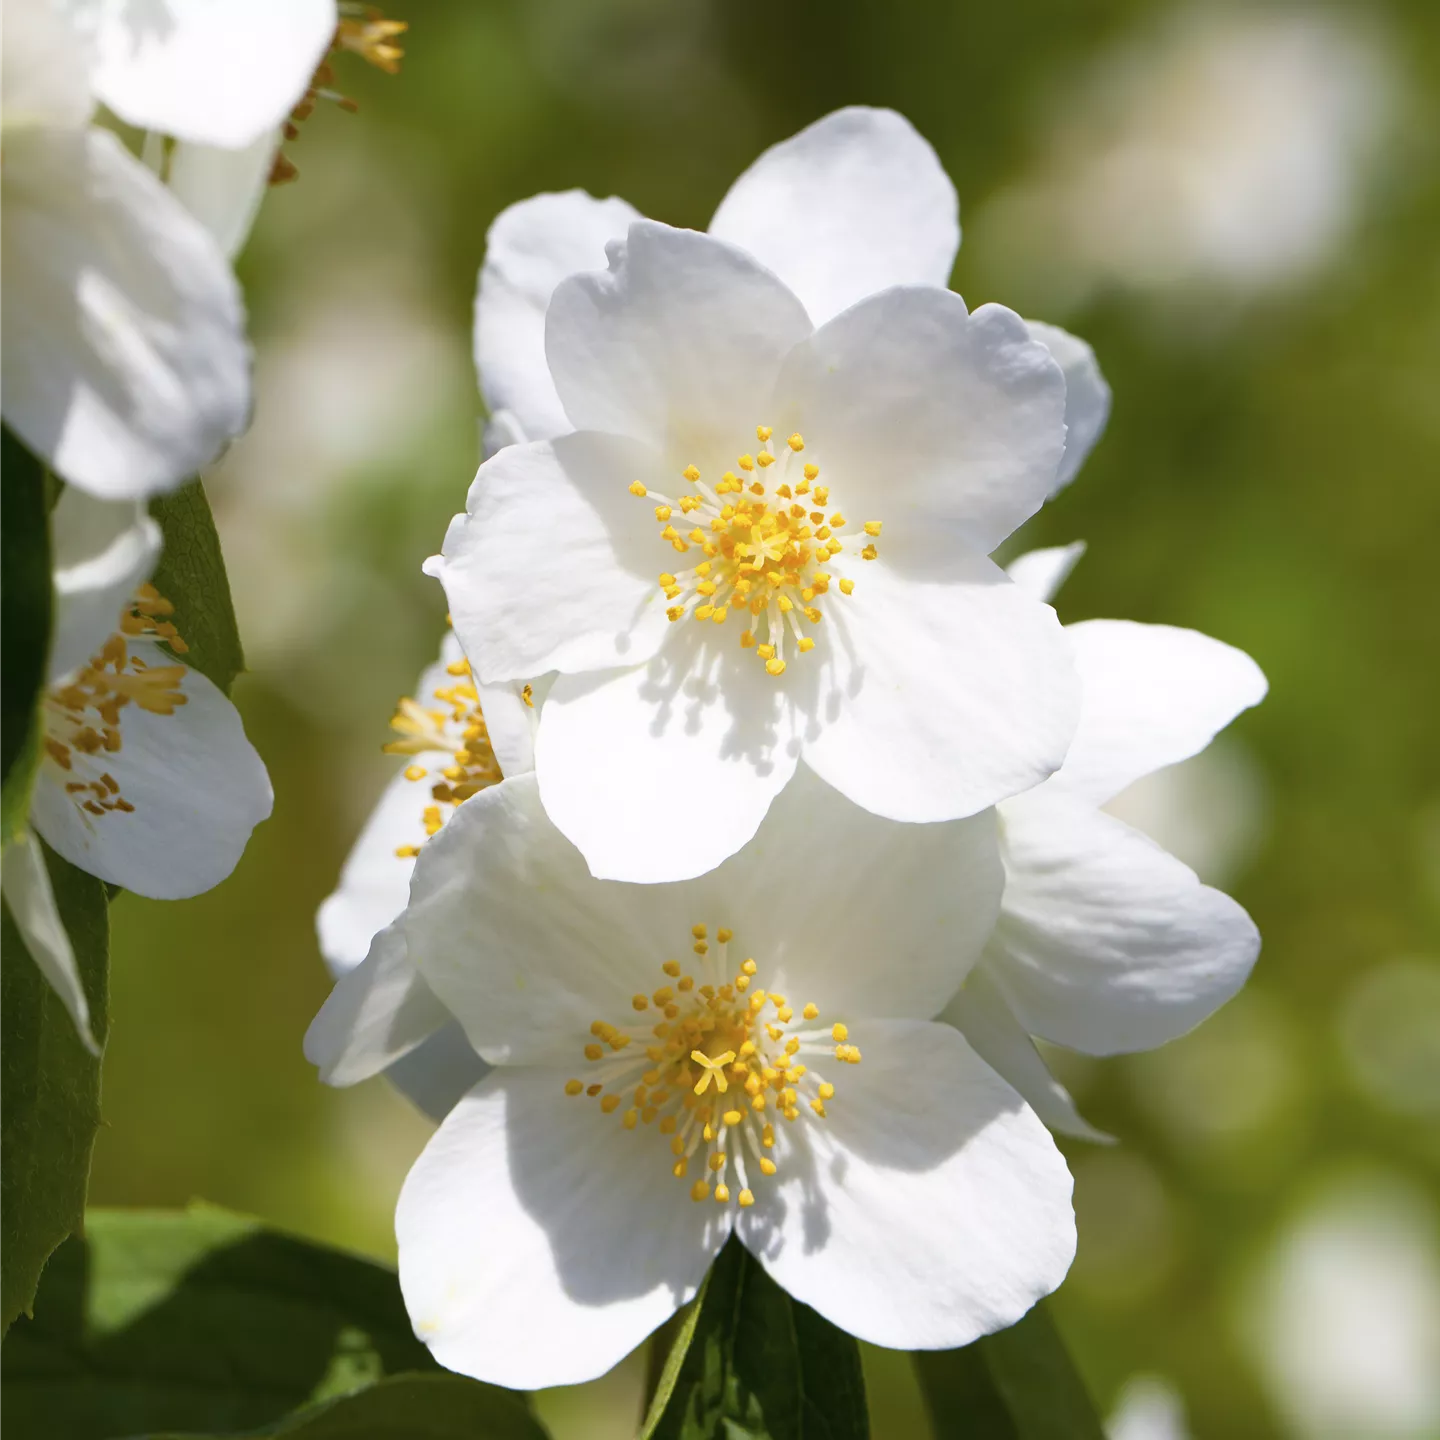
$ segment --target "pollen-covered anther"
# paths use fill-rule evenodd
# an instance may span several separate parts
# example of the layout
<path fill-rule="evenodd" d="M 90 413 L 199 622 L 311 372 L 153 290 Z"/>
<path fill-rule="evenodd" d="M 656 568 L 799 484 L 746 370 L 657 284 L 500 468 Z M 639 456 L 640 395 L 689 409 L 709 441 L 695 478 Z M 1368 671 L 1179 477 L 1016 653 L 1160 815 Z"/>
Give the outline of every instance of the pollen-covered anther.
<path fill-rule="evenodd" d="M 815 1028 L 819 1007 L 809 1002 L 797 1011 L 781 993 L 749 988 L 759 969 L 749 956 L 731 973 L 725 954 L 735 935 L 729 927 L 710 928 L 700 923 L 691 929 L 694 974 L 680 960 L 668 959 L 659 966 L 665 979 L 648 995 L 636 993 L 630 1003 L 637 1018 L 659 1008 L 666 1019 L 651 1029 L 641 1017 L 635 1030 L 596 1019 L 581 1050 L 587 1063 L 596 1067 L 597 1082 L 587 1085 L 577 1078 L 564 1081 L 566 1095 L 601 1097 L 601 1114 L 618 1114 L 623 1130 L 643 1132 L 652 1125 L 665 1140 L 665 1161 L 675 1178 L 686 1179 L 700 1165 L 703 1178 L 691 1184 L 691 1198 L 729 1204 L 733 1194 L 742 1208 L 756 1203 L 751 1179 L 777 1174 L 775 1121 L 823 1120 L 836 1087 L 816 1073 L 832 1055 L 853 1064 L 860 1058 L 844 1027 Z M 622 1053 L 637 1039 L 632 1058 Z"/>
<path fill-rule="evenodd" d="M 801 624 L 818 625 L 824 616 L 816 601 L 829 593 L 836 578 L 840 595 L 853 594 L 853 580 L 830 574 L 835 558 L 846 551 L 845 537 L 878 537 L 882 522 L 871 520 L 852 530 L 842 510 L 827 515 L 829 487 L 818 485 L 819 465 L 794 459 L 807 445 L 800 433 L 772 446 L 773 428 L 760 423 L 754 430 L 761 449 L 736 456 L 735 467 L 708 484 L 698 465 L 689 464 L 681 474 L 692 490 L 671 499 L 636 481 L 629 486 L 631 493 L 657 502 L 654 512 L 662 540 L 678 553 L 700 552 L 692 569 L 661 573 L 658 582 L 667 602 L 666 615 L 672 623 L 690 614 L 698 621 L 724 625 L 732 611 L 742 611 L 747 621 L 739 633 L 739 648 L 754 651 L 769 675 L 776 678 L 785 675 L 791 654 L 806 655 L 817 647 Z M 683 535 L 670 521 L 676 508 L 699 523 Z M 859 551 L 862 559 L 878 558 L 872 542 Z"/>

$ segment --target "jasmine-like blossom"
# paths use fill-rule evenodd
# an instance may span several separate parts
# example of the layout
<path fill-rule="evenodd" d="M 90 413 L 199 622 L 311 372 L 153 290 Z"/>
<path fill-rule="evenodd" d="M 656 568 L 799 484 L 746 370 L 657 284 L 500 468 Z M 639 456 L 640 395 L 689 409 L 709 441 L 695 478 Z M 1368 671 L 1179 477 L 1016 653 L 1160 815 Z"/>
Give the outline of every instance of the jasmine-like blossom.
<path fill-rule="evenodd" d="M 754 841 L 699 880 L 643 886 L 597 880 L 543 812 L 535 776 L 509 778 L 466 801 L 420 852 L 402 925 L 413 965 L 491 1071 L 452 1108 L 407 1179 L 397 1210 L 401 1284 L 415 1329 L 446 1367 L 520 1389 L 580 1381 L 607 1370 L 695 1293 L 713 1257 L 733 1232 L 782 1286 L 836 1324 L 873 1343 L 906 1348 L 955 1347 L 1012 1322 L 1060 1281 L 1074 1252 L 1069 1175 L 1046 1130 L 1017 1094 L 935 1015 L 978 956 L 995 918 L 1001 883 L 993 814 L 921 827 L 879 819 L 803 773 L 774 804 Z M 387 1064 L 387 1033 L 374 1025 L 352 1045 Z M 311 1033 L 333 1024 L 346 1007 L 337 989 Z"/>
<path fill-rule="evenodd" d="M 1190 868 L 1102 808 L 1136 780 L 1199 753 L 1235 716 L 1264 698 L 1267 681 L 1249 655 L 1191 629 L 1092 619 L 1065 627 L 1083 685 L 1080 725 L 1063 767 L 1043 785 L 998 807 L 1006 881 L 999 922 L 982 959 L 945 1014 L 1056 1129 L 1097 1138 L 1037 1054 L 1031 1036 L 1089 1054 L 1104 1055 L 1154 1048 L 1192 1029 L 1241 989 L 1259 953 L 1260 934 L 1243 908 L 1221 891 L 1203 884 Z M 1024 555 L 1011 566 L 1012 577 L 1048 600 L 1079 557 L 1079 545 Z"/>
<path fill-rule="evenodd" d="M 542 196 L 496 221 L 477 308 L 477 349 L 495 446 L 431 569 L 444 582 L 457 629 L 486 681 L 559 670 L 537 739 L 537 776 L 550 815 L 600 876 L 655 881 L 700 873 L 743 845 L 800 762 L 874 813 L 918 822 L 963 816 L 1036 784 L 1059 765 L 1074 722 L 1074 679 L 1051 613 L 1009 583 L 987 556 L 1076 465 L 1109 397 L 1086 349 L 1067 358 L 1094 383 L 1073 385 L 1075 448 L 1066 451 L 1067 386 L 1062 369 L 1019 317 L 995 305 L 971 313 L 945 286 L 958 241 L 955 194 L 931 150 L 898 115 L 844 110 L 765 155 L 725 198 L 708 237 L 639 220 L 624 202 Z M 608 253 L 610 270 L 565 276 Z"/>
<path fill-rule="evenodd" d="M 273 797 L 265 767 L 247 739 L 236 707 L 207 678 L 184 663 L 183 619 L 147 579 L 159 552 L 159 530 L 136 502 L 106 502 L 67 487 L 53 513 L 56 566 L 56 613 L 48 683 L 40 704 L 41 753 L 31 798 L 30 825 L 61 857 L 107 882 L 152 898 L 173 899 L 199 894 L 225 879 L 238 861 L 255 825 L 269 815 Z M 93 1046 L 82 988 L 38 848 L 28 837 L 6 849 L 5 894 L 27 947 L 67 1003 L 83 1037 Z"/>

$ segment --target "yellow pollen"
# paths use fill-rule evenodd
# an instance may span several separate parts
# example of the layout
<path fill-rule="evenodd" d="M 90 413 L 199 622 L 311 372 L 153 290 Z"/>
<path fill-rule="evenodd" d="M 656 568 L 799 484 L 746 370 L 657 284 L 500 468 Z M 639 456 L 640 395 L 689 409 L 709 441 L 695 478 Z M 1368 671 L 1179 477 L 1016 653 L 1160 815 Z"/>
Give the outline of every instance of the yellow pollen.
<path fill-rule="evenodd" d="M 814 626 L 823 618 L 817 601 L 831 592 L 832 576 L 825 569 L 844 548 L 832 531 L 846 528 L 845 516 L 837 510 L 825 525 L 828 488 L 813 486 L 813 510 L 807 511 L 796 498 L 810 493 L 819 470 L 813 463 L 789 464 L 806 443 L 796 433 L 778 453 L 769 448 L 737 456 L 735 472 L 727 470 L 712 491 L 700 486 L 700 468 L 689 464 L 681 475 L 697 489 L 673 500 L 646 490 L 641 481 L 631 482 L 632 492 L 660 502 L 654 507 L 661 538 L 681 555 L 698 546 L 703 555 L 692 569 L 660 574 L 659 584 L 667 602 L 666 617 L 674 623 L 687 615 L 722 626 L 737 609 L 747 621 L 738 635 L 741 650 L 754 650 L 769 675 L 777 679 L 786 673 L 792 655 L 807 655 L 818 647 L 814 636 L 802 634 L 796 622 L 798 611 Z M 699 523 L 683 537 L 668 521 L 676 505 Z M 838 594 L 851 594 L 849 577 L 839 576 Z M 770 426 L 758 425 L 755 432 L 769 446 Z M 865 533 L 878 536 L 880 521 L 867 521 Z"/>
<path fill-rule="evenodd" d="M 703 1178 L 690 1185 L 691 1196 L 729 1205 L 734 1193 L 727 1182 L 733 1164 L 738 1182 L 754 1176 L 746 1167 L 758 1163 L 759 1176 L 775 1176 L 776 1125 L 825 1121 L 836 1087 L 804 1062 L 809 1060 L 823 1072 L 829 1066 L 825 1046 L 801 1026 L 819 1014 L 811 1004 L 799 1015 L 779 991 L 746 990 L 758 970 L 753 957 L 741 961 L 733 981 L 725 984 L 715 956 L 704 954 L 696 961 L 666 960 L 658 966 L 667 980 L 648 996 L 638 993 L 631 1000 L 632 1010 L 661 1009 L 667 1018 L 623 1060 L 633 1037 L 603 1019 L 594 1021 L 582 1049 L 588 1062 L 604 1062 L 597 1081 L 588 1085 L 578 1078 L 564 1081 L 565 1095 L 599 1097 L 601 1114 L 617 1117 L 623 1130 L 640 1133 L 653 1125 L 662 1137 L 672 1177 L 684 1179 L 699 1166 Z M 837 1027 L 832 1033 L 835 1061 L 858 1064 L 859 1051 Z M 708 949 L 709 926 L 695 925 L 690 932 L 696 949 Z M 755 1204 L 755 1191 L 736 1183 L 741 1206 Z M 734 931 L 724 926 L 713 931 L 718 944 L 730 944 Z M 713 983 L 697 983 L 687 964 L 704 980 L 708 969 Z"/>
<path fill-rule="evenodd" d="M 638 480 L 631 483 L 629 487 L 629 493 L 640 498 L 644 498 L 648 495 L 648 491 L 645 485 Z"/>
<path fill-rule="evenodd" d="M 848 1029 L 845 1024 L 838 1022 L 832 1026 L 832 1039 L 838 1043 L 848 1040 Z"/>

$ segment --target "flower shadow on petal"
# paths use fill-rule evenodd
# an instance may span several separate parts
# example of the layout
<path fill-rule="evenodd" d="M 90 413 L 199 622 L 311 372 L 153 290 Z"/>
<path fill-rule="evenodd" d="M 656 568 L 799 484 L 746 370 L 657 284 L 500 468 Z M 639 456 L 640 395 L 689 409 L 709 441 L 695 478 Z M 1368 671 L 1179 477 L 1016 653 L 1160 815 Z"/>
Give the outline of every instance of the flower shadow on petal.
<path fill-rule="evenodd" d="M 516 1071 L 496 1077 L 505 1088 L 508 1172 L 515 1199 L 546 1236 L 557 1278 L 568 1297 L 578 1305 L 598 1307 L 634 1299 L 664 1288 L 676 1308 L 692 1297 L 712 1260 L 731 1231 L 731 1209 L 690 1200 L 687 1185 L 670 1174 L 670 1153 L 652 1127 L 627 1132 L 615 1116 L 600 1113 L 594 1102 L 563 1095 L 563 1077 L 559 1071 Z"/>

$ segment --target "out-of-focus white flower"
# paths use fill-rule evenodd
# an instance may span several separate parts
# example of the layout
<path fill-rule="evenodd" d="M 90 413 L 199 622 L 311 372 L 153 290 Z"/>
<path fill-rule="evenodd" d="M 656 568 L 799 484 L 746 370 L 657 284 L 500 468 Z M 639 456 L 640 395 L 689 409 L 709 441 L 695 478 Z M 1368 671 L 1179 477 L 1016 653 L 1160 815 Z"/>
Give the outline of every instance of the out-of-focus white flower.
<path fill-rule="evenodd" d="M 1088 1054 L 1103 1055 L 1154 1048 L 1194 1027 L 1241 988 L 1259 951 L 1259 934 L 1246 912 L 1224 893 L 1202 884 L 1191 869 L 1101 807 L 1143 775 L 1196 754 L 1236 715 L 1265 696 L 1266 679 L 1244 652 L 1189 630 L 1095 619 L 1066 627 L 1082 682 L 1081 720 L 1064 764 L 1049 781 L 1000 805 L 1006 885 L 1000 920 L 982 961 L 945 1013 L 1055 1128 L 1095 1138 L 1033 1048 L 1030 1035 Z M 1048 599 L 1078 557 L 1074 547 L 1022 556 L 1012 573 Z"/>
<path fill-rule="evenodd" d="M 546 682 L 477 686 L 456 636 L 447 631 L 439 660 L 420 675 L 414 697 L 402 700 L 391 723 L 398 736 L 385 749 L 407 760 L 385 789 L 350 852 L 336 888 L 316 913 L 320 949 L 337 984 L 333 999 L 306 1037 L 305 1052 L 328 1084 L 349 1085 L 383 1070 L 424 1111 L 439 1119 L 489 1070 L 411 963 L 397 919 L 406 906 L 416 856 L 460 804 L 505 777 L 532 772 L 535 721 Z"/>
<path fill-rule="evenodd" d="M 1440 1431 L 1440 1220 L 1433 1200 L 1424 1191 L 1394 1174 L 1337 1177 L 1320 1190 L 1281 1233 L 1242 1292 L 1238 1323 L 1279 1410 L 1300 1440 L 1427 1440 Z"/>
<path fill-rule="evenodd" d="M 945 285 L 958 241 L 955 194 L 931 149 L 892 112 L 845 110 L 765 153 L 723 200 L 707 237 L 639 220 L 624 202 L 575 195 L 540 197 L 503 215 L 492 230 L 477 308 L 477 361 L 498 423 L 539 443 L 507 446 L 485 463 L 431 570 L 444 582 L 456 626 L 482 677 L 561 671 L 540 726 L 536 768 L 551 815 L 600 876 L 653 881 L 700 873 L 743 845 L 800 760 L 875 814 L 920 821 L 967 814 L 1040 780 L 1056 762 L 1072 719 L 1070 679 L 1055 655 L 1053 622 L 984 558 L 1057 485 L 1068 410 L 1063 376 L 1017 316 L 991 305 L 971 315 Z M 1068 388 L 1091 405 L 1109 402 L 1102 383 Z M 576 274 L 602 252 L 611 271 Z M 608 763 L 591 763 L 598 739 Z"/>
<path fill-rule="evenodd" d="M 54 509 L 55 609 L 48 685 L 41 702 L 42 750 L 31 796 L 30 825 L 54 850 L 71 863 L 107 882 L 152 898 L 171 899 L 193 896 L 218 884 L 235 867 L 255 825 L 269 815 L 273 797 L 265 767 L 247 740 L 236 708 L 208 679 L 179 660 L 186 646 L 172 619 L 173 607 L 146 580 L 160 552 L 160 530 L 137 501 L 103 501 L 67 487 Z M 84 1039 L 93 1047 L 84 997 L 38 847 L 29 838 L 6 851 L 5 893 L 29 949 L 66 1002 Z"/>
<path fill-rule="evenodd" d="M 0 177 L 0 224 L 3 228 L 3 403 L 5 420 L 34 451 L 71 483 L 105 498 L 138 497 L 173 487 L 209 461 L 246 422 L 249 403 L 248 363 L 239 293 L 228 267 L 204 230 L 114 135 L 89 124 L 94 107 L 85 44 L 47 4 L 7 2 L 4 13 L 3 96 L 0 113 L 5 158 Z"/>
<path fill-rule="evenodd" d="M 1074 1253 L 1069 1176 L 1043 1125 L 950 1027 L 932 1022 L 993 926 L 1001 879 L 992 814 L 920 827 L 879 819 L 805 774 L 783 792 L 749 846 L 697 881 L 639 886 L 596 880 L 544 813 L 534 776 L 519 775 L 470 798 L 420 852 L 402 925 L 414 965 L 493 1071 L 452 1110 L 408 1177 L 396 1214 L 402 1287 L 415 1329 L 447 1367 L 523 1388 L 581 1381 L 609 1368 L 692 1295 L 732 1229 L 781 1285 L 839 1326 L 880 1344 L 909 1348 L 953 1347 L 1011 1322 L 1058 1283 Z M 815 884 L 817 836 L 823 837 L 825 883 Z"/>
<path fill-rule="evenodd" d="M 1130 38 L 1101 58 L 1058 117 L 1038 174 L 999 196 L 978 224 L 1000 262 L 1022 271 L 1028 287 L 1061 305 L 1076 305 L 1098 286 L 1158 292 L 1196 287 L 1244 295 L 1302 278 L 1329 257 L 1348 234 L 1395 115 L 1395 65 L 1374 25 L 1331 11 L 1190 9 L 1145 38 Z"/>
<path fill-rule="evenodd" d="M 1183 1400 L 1173 1385 L 1160 1376 L 1146 1374 L 1131 1377 L 1125 1384 L 1106 1426 L 1107 1440 L 1189 1440 L 1190 1433 L 1186 1422 Z"/>

